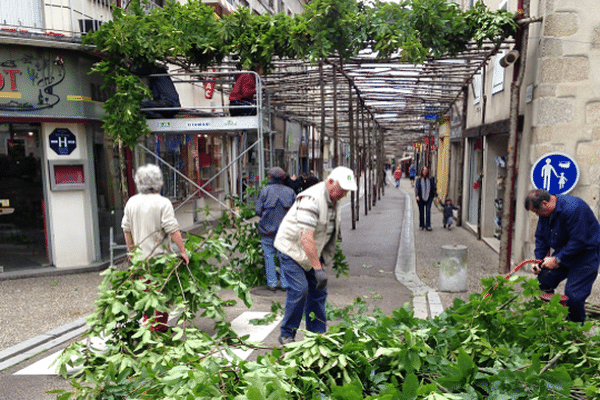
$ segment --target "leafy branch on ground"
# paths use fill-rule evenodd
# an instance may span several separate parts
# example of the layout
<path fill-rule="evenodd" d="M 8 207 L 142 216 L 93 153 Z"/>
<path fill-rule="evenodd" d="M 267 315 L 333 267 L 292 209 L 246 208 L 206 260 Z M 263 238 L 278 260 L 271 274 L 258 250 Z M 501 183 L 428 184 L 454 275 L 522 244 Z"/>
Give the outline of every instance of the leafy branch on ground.
<path fill-rule="evenodd" d="M 537 280 L 523 277 L 507 279 L 498 277 L 483 280 L 485 288 L 481 294 L 472 294 L 468 302 L 456 299 L 451 307 L 435 319 L 420 320 L 405 306 L 385 316 L 379 309 L 369 310 L 363 300 L 357 299 L 353 305 L 340 309 L 328 308 L 328 317 L 335 319 L 326 334 L 304 333 L 305 340 L 271 350 L 254 361 L 242 361 L 230 351 L 234 348 L 257 348 L 226 329 L 225 324 L 218 319 L 218 333 L 213 337 L 180 323 L 173 338 L 151 332 L 142 324 L 132 339 L 113 340 L 105 353 L 87 352 L 83 345 L 72 345 L 61 357 L 61 368 L 75 355 L 85 367 L 72 381 L 73 392 L 54 390 L 59 399 L 184 399 L 188 398 L 233 399 L 519 399 L 598 398 L 600 349 L 596 344 L 600 336 L 587 337 L 591 323 L 582 326 L 565 320 L 567 312 L 556 295 L 548 304 L 541 300 Z M 158 294 L 157 285 L 143 283 L 150 275 L 142 272 L 145 267 L 140 265 L 138 274 L 128 277 L 110 272 L 105 277 L 120 288 L 119 293 L 108 290 L 99 303 L 99 311 L 90 321 L 97 333 L 118 328 L 115 319 L 122 324 L 132 320 L 123 308 L 149 313 L 166 305 L 166 296 L 172 306 L 183 300 Z M 162 277 L 174 277 L 181 266 L 175 260 L 164 264 Z M 169 279 L 165 281 L 165 288 L 180 286 Z M 134 292 L 140 295 L 138 299 L 129 297 Z M 205 274 L 197 274 L 195 279 L 203 279 Z"/>

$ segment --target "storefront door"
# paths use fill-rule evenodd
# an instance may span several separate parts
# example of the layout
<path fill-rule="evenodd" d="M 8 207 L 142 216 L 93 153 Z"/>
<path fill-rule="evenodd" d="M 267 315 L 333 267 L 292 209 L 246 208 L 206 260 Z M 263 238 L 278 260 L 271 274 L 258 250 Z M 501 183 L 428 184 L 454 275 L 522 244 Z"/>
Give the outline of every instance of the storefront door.
<path fill-rule="evenodd" d="M 481 182 L 480 182 L 482 171 L 481 159 L 482 145 L 481 139 L 469 140 L 469 176 L 467 184 L 469 193 L 468 198 L 468 212 L 467 219 L 469 224 L 477 226 L 479 215 L 479 198 L 481 190 Z"/>
<path fill-rule="evenodd" d="M 41 168 L 42 148 L 40 137 L 40 125 L 34 124 L 2 123 L 0 127 L 0 264 L 5 272 L 40 267 L 48 265 L 47 239 L 45 229 L 45 212 L 43 184 L 44 175 Z"/>

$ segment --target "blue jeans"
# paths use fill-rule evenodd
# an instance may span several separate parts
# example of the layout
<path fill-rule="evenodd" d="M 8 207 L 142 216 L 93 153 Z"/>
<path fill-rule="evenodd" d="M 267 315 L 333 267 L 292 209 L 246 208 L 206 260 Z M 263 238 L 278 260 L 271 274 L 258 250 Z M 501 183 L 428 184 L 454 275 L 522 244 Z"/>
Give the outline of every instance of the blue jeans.
<path fill-rule="evenodd" d="M 453 222 L 453 217 L 451 216 L 449 217 L 443 217 L 444 221 L 444 225 L 448 226 L 446 227 L 451 227 Z"/>
<path fill-rule="evenodd" d="M 297 263 L 293 259 L 280 252 L 280 256 L 282 275 L 286 278 L 288 285 L 284 317 L 281 326 L 281 335 L 294 338 L 303 316 L 305 314 L 306 329 L 311 332 L 320 333 L 326 332 L 326 318 L 325 303 L 327 296 L 327 287 L 321 290 L 316 289 L 317 283 L 313 269 L 307 272 Z M 315 315 L 314 320 L 310 316 L 313 311 Z"/>
<path fill-rule="evenodd" d="M 272 236 L 262 236 L 262 245 L 265 257 L 265 266 L 267 278 L 267 283 L 269 287 L 277 287 L 277 274 L 275 262 L 275 255 L 277 254 L 281 261 L 281 252 L 280 254 L 273 244 L 275 238 Z M 281 273 L 281 285 L 284 289 L 288 287 L 287 281 Z"/>
<path fill-rule="evenodd" d="M 431 207 L 433 200 L 433 198 L 426 201 L 422 200 L 418 200 L 419 218 L 419 228 L 431 228 Z"/>
<path fill-rule="evenodd" d="M 585 301 L 591 292 L 593 284 L 598 275 L 598 266 L 597 260 L 591 263 L 567 267 L 561 264 L 558 268 L 547 271 L 542 271 L 538 276 L 541 290 L 548 293 L 554 293 L 554 290 L 562 280 L 567 279 L 564 292 L 569 299 L 567 305 L 569 310 L 568 317 L 570 321 L 583 323 L 586 317 L 585 306 Z"/>

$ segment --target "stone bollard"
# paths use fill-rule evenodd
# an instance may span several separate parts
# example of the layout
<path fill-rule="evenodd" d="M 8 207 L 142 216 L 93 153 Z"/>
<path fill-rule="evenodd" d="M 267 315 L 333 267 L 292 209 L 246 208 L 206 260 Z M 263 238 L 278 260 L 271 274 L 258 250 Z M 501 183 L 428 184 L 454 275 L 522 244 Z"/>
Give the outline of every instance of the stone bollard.
<path fill-rule="evenodd" d="M 461 245 L 446 245 L 442 247 L 442 258 L 439 264 L 440 269 L 439 276 L 439 282 L 438 287 L 440 291 L 453 292 L 463 292 L 467 291 L 467 246 Z"/>

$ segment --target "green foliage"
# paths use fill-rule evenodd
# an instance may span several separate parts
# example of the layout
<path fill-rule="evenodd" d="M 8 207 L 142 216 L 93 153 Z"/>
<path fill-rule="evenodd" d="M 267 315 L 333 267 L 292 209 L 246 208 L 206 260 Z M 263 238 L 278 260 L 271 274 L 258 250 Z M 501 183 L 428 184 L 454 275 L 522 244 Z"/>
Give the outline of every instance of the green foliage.
<path fill-rule="evenodd" d="M 185 244 L 190 258 L 189 266 L 173 255 L 163 255 L 148 259 L 142 258 L 140 252 L 133 253 L 131 267 L 123 272 L 112 268 L 105 271 L 95 312 L 88 318 L 88 338 L 107 338 L 105 350 L 99 351 L 84 342 L 72 343 L 62 354 L 58 361 L 59 373 L 66 378 L 66 365 L 81 367 L 72 380 L 74 391 L 71 398 L 65 392 L 55 391 L 61 398 L 85 399 L 98 398 L 178 398 L 179 389 L 170 385 L 176 381 L 197 375 L 206 377 L 227 364 L 222 355 L 229 352 L 227 346 L 242 343 L 225 319 L 225 307 L 233 305 L 236 301 L 223 301 L 218 294 L 223 289 L 232 289 L 248 308 L 253 304 L 247 286 L 242 283 L 235 271 L 220 267 L 219 262 L 227 252 L 228 243 L 213 233 L 203 236 L 191 236 Z M 155 312 L 167 312 L 171 309 L 178 316 L 173 335 L 151 330 Z M 193 321 L 197 315 L 214 319 L 214 337 L 194 326 Z M 219 391 L 212 387 L 194 388 L 199 393 L 215 395 Z M 195 372 L 186 366 L 194 364 L 203 365 L 202 372 Z M 226 379 L 226 373 L 217 379 Z M 145 323 L 144 316 L 151 316 Z"/>
<path fill-rule="evenodd" d="M 455 2 L 448 2 L 444 0 L 413 0 L 397 3 L 379 3 L 373 10 L 371 28 L 374 44 L 373 48 L 378 51 L 380 57 L 385 58 L 399 52 L 402 60 L 416 64 L 421 63 L 429 57 L 437 58 L 445 54 L 453 56 L 467 49 L 468 41 L 475 40 L 480 47 L 484 40 L 500 41 L 515 34 L 518 28 L 514 15 L 505 10 L 490 12 L 483 2 L 479 1 L 472 7 L 464 12 L 460 10 Z"/>
<path fill-rule="evenodd" d="M 336 273 L 336 278 L 338 278 L 342 275 L 349 276 L 348 273 L 349 269 L 349 265 L 346 260 L 346 258 L 341 249 L 339 241 L 336 244 L 336 251 L 334 255 L 332 268 Z"/>
<path fill-rule="evenodd" d="M 311 39 L 303 55 L 307 54 L 313 62 L 337 53 L 344 59 L 347 59 L 363 48 L 366 40 L 364 25 L 366 20 L 359 11 L 357 0 L 314 0 L 307 5 L 304 12 L 298 17 L 307 34 Z"/>
<path fill-rule="evenodd" d="M 417 320 L 407 308 L 399 308 L 387 316 L 376 309 L 369 313 L 363 300 L 357 299 L 354 304 L 343 309 L 327 311 L 338 319 L 325 335 L 306 332 L 304 341 L 292 343 L 257 357 L 256 361 L 226 360 L 218 356 L 219 347 L 226 352 L 235 347 L 252 347 L 230 332 L 218 334 L 215 339 L 189 328 L 176 328 L 177 334 L 173 339 L 151 332 L 141 325 L 130 340 L 113 340 L 105 353 L 86 352 L 82 344 L 71 345 L 61 358 L 62 367 L 75 355 L 86 366 L 73 381 L 73 392 L 54 390 L 59 399 L 127 398 L 132 399 L 386 399 L 557 399 L 577 395 L 571 398 L 598 398 L 600 350 L 596 344 L 599 336 L 586 337 L 589 328 L 565 321 L 566 308 L 560 305 L 558 297 L 546 304 L 540 300 L 536 280 L 521 278 L 508 280 L 499 278 L 485 280 L 485 292 L 471 295 L 468 302 L 458 300 L 437 319 Z M 106 294 L 99 299 L 99 311 L 89 320 L 96 333 L 121 329 L 119 325 L 132 321 L 132 312 L 151 312 L 164 306 L 163 297 L 170 299 L 172 305 L 183 300 L 168 294 L 170 278 L 157 285 L 145 283 L 145 279 L 154 277 L 137 261 L 131 274 L 111 271 L 106 276 Z M 164 277 L 174 276 L 179 264 L 173 259 L 166 259 L 153 266 Z M 193 272 L 198 281 L 204 275 Z M 181 296 L 192 301 L 192 295 Z M 130 296 L 134 292 L 144 296 Z"/>
<path fill-rule="evenodd" d="M 271 312 L 261 319 L 253 319 L 249 321 L 252 325 L 267 325 L 275 321 L 279 317 L 284 315 L 284 309 L 279 302 L 273 300 L 271 307 Z"/>
<path fill-rule="evenodd" d="M 260 236 L 258 230 L 256 215 L 252 201 L 242 201 L 239 199 L 235 199 L 234 204 L 235 213 L 224 213 L 218 222 L 215 232 L 221 236 L 230 246 L 229 262 L 230 268 L 236 271 L 243 283 L 249 287 L 265 285 L 267 283 L 265 267 L 265 259 Z M 252 199 L 257 195 L 262 186 L 248 188 L 246 191 L 246 199 Z"/>
<path fill-rule="evenodd" d="M 312 0 L 304 11 L 293 18 L 282 13 L 271 15 L 255 15 L 243 7 L 219 20 L 212 8 L 197 0 L 190 0 L 184 5 L 177 2 L 170 2 L 147 13 L 140 6 L 140 0 L 131 0 L 128 11 L 114 6 L 113 20 L 106 23 L 97 31 L 86 35 L 84 44 L 95 46 L 105 57 L 93 69 L 105 76 L 106 86 L 116 89 L 115 93 L 105 105 L 104 129 L 115 139 L 121 139 L 127 146 L 134 147 L 139 139 L 149 133 L 139 104 L 150 94 L 138 77 L 131 76 L 126 67 L 128 63 L 174 62 L 184 68 L 195 66 L 202 70 L 221 62 L 225 56 L 233 56 L 245 70 L 259 64 L 268 72 L 274 57 L 318 60 L 333 56 L 346 60 L 369 46 L 383 59 L 399 53 L 403 60 L 417 64 L 430 57 L 438 57 L 445 54 L 455 55 L 466 49 L 468 41 L 475 40 L 480 46 L 485 39 L 498 41 L 516 33 L 517 25 L 513 15 L 504 10 L 490 12 L 481 1 L 463 13 L 454 2 L 442 0 L 412 0 L 399 3 L 377 2 L 371 7 L 353 0 Z"/>

